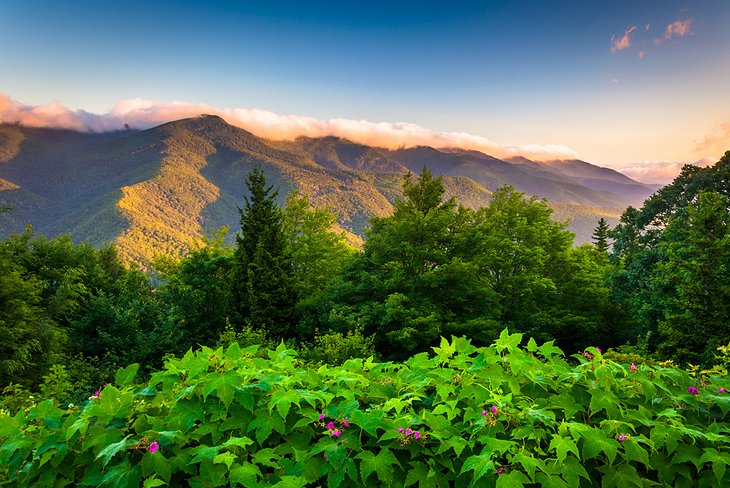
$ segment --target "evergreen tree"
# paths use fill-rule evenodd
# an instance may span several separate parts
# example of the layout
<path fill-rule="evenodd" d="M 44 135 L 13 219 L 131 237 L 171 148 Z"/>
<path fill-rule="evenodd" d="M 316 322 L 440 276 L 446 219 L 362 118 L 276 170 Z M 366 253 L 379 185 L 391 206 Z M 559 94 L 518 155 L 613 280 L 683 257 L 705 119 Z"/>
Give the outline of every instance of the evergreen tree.
<path fill-rule="evenodd" d="M 600 218 L 597 226 L 594 231 L 592 235 L 596 249 L 602 253 L 607 253 L 609 248 L 608 239 L 610 230 L 608 226 L 607 222 L 604 218 Z"/>
<path fill-rule="evenodd" d="M 291 260 L 287 252 L 286 240 L 283 230 L 283 217 L 281 209 L 276 202 L 278 194 L 271 186 L 267 187 L 263 171 L 259 168 L 254 168 L 247 176 L 246 183 L 250 196 L 246 197 L 244 208 L 239 210 L 240 214 L 241 230 L 236 239 L 234 288 L 241 320 L 252 327 L 266 330 L 270 337 L 279 338 L 291 338 L 294 334 L 296 296 L 293 285 Z"/>

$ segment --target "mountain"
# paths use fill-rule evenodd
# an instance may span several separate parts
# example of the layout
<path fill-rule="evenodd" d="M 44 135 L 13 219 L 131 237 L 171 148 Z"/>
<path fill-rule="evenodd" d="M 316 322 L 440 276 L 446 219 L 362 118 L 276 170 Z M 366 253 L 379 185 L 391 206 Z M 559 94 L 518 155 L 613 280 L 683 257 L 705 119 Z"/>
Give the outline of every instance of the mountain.
<path fill-rule="evenodd" d="M 256 164 L 263 168 L 268 182 L 279 188 L 281 202 L 293 189 L 307 194 L 314 206 L 331 207 L 339 214 L 338 224 L 354 244 L 360 243 L 371 216 L 388 214 L 399 197 L 403 174 L 420 171 L 427 164 L 435 174 L 443 174 L 447 194 L 473 209 L 487 204 L 493 190 L 508 183 L 518 190 L 550 199 L 557 219 L 571 218 L 578 242 L 586 242 L 599 217 L 614 222 L 628 204 L 638 204 L 654 190 L 616 172 L 581 161 L 536 162 L 521 158 L 502 160 L 477 152 L 457 149 L 441 150 L 427 147 L 393 150 L 370 147 L 337 137 L 301 138 L 294 141 L 269 141 L 232 126 L 218 116 L 204 116 L 172 122 L 143 131 L 131 130 L 103 133 L 85 133 L 49 128 L 31 128 L 10 124 L 0 124 L 0 206 L 11 206 L 12 212 L 0 214 L 0 236 L 23 231 L 27 223 L 47 235 L 69 233 L 75 241 L 87 241 L 97 246 L 114 240 L 125 260 L 148 263 L 159 253 L 181 254 L 205 235 L 225 224 L 231 228 L 227 239 L 231 243 L 239 221 L 238 207 L 243 205 L 245 174 Z"/>

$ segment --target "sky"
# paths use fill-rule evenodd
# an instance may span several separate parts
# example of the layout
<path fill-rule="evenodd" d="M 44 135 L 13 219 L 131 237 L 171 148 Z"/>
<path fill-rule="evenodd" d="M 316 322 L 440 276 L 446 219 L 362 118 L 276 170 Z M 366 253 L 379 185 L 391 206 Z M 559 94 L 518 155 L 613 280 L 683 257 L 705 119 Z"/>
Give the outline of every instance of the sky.
<path fill-rule="evenodd" d="M 477 149 L 499 157 L 522 155 L 538 159 L 577 158 L 619 170 L 644 182 L 668 182 L 685 163 L 712 164 L 730 147 L 730 0 L 630 0 L 429 2 L 393 1 L 384 2 L 184 1 L 109 2 L 0 0 L 0 121 L 107 131 L 128 125 L 141 128 L 200 113 L 215 113 L 258 135 L 277 139 L 331 134 L 385 147 L 424 145 Z"/>

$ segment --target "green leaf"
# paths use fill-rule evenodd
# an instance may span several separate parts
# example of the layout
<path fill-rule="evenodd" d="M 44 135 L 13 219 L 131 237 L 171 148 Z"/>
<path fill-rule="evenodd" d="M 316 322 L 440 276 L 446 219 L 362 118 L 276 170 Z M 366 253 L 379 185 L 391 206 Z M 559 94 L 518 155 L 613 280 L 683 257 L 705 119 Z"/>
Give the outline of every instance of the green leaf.
<path fill-rule="evenodd" d="M 496 469 L 494 463 L 489 455 L 481 454 L 483 455 L 474 455 L 467 458 L 462 467 L 460 474 L 463 474 L 469 471 L 473 471 L 474 476 L 473 481 L 475 483 L 487 473 L 496 473 Z"/>
<path fill-rule="evenodd" d="M 238 456 L 230 452 L 227 451 L 222 453 L 215 456 L 212 463 L 217 464 L 222 463 L 226 464 L 227 468 L 230 470 L 231 466 Z"/>
<path fill-rule="evenodd" d="M 523 334 L 519 333 L 513 334 L 509 334 L 508 329 L 504 329 L 500 334 L 499 339 L 495 343 L 495 348 L 500 352 L 505 349 L 507 349 L 510 351 L 517 348 L 523 338 Z"/>
<path fill-rule="evenodd" d="M 530 456 L 523 453 L 519 453 L 514 456 L 512 460 L 512 464 L 519 463 L 528 474 L 533 481 L 535 480 L 535 476 L 536 468 L 543 472 L 546 472 L 546 467 L 545 462 L 541 459 Z"/>
<path fill-rule="evenodd" d="M 525 474 L 520 471 L 515 470 L 497 476 L 496 487 L 499 488 L 518 488 L 522 487 L 526 484 L 530 484 L 530 481 Z"/>
<path fill-rule="evenodd" d="M 128 444 L 127 439 L 132 436 L 128 434 L 125 438 L 118 442 L 109 445 L 100 451 L 96 458 L 96 459 L 103 458 L 102 466 L 106 468 L 106 466 L 113 456 L 120 452 L 125 450 Z"/>
<path fill-rule="evenodd" d="M 141 462 L 142 476 L 159 475 L 164 480 L 169 483 L 172 473 L 172 468 L 169 461 L 159 449 L 157 452 L 153 453 L 148 452 L 143 455 Z"/>
<path fill-rule="evenodd" d="M 221 448 L 226 448 L 236 446 L 244 449 L 248 446 L 253 444 L 254 442 L 253 440 L 247 437 L 231 437 L 221 445 Z"/>
<path fill-rule="evenodd" d="M 143 484 L 143 488 L 153 488 L 159 486 L 165 485 L 167 483 L 166 482 L 160 479 L 156 478 L 156 475 L 153 475 L 152 477 L 145 479 Z"/>
<path fill-rule="evenodd" d="M 115 378 L 115 382 L 118 386 L 122 387 L 131 385 L 137 372 L 139 368 L 139 364 L 135 363 L 130 365 L 125 368 L 119 369 L 116 373 Z"/>
<path fill-rule="evenodd" d="M 592 429 L 586 436 L 584 440 L 583 451 L 583 459 L 590 459 L 595 457 L 600 453 L 605 453 L 611 465 L 614 462 L 619 446 L 618 442 L 613 439 L 607 438 L 603 432 L 598 429 Z"/>
<path fill-rule="evenodd" d="M 723 485 L 723 480 L 727 467 L 730 463 L 730 454 L 726 452 L 720 452 L 713 448 L 706 448 L 705 451 L 700 460 L 701 463 L 712 463 L 712 469 L 717 481 L 718 486 Z"/>
<path fill-rule="evenodd" d="M 553 434 L 552 439 L 550 443 L 549 449 L 552 450 L 554 449 L 556 452 L 558 460 L 562 463 L 567 456 L 567 452 L 572 452 L 580 459 L 578 448 L 574 441 L 569 438 L 565 437 L 555 434 Z"/>
<path fill-rule="evenodd" d="M 270 411 L 275 407 L 283 420 L 287 416 L 292 404 L 300 405 L 300 398 L 297 390 L 286 390 L 282 388 L 277 388 L 271 394 L 271 398 L 268 405 Z"/>
<path fill-rule="evenodd" d="M 245 462 L 241 465 L 234 465 L 229 472 L 229 481 L 234 484 L 237 483 L 247 487 L 255 486 L 258 484 L 258 480 L 262 475 L 259 467 L 248 462 Z"/>
<path fill-rule="evenodd" d="M 256 464 L 274 468 L 278 467 L 279 456 L 273 449 L 269 448 L 259 450 L 252 455 L 252 459 Z"/>
<path fill-rule="evenodd" d="M 354 457 L 361 460 L 360 471 L 364 483 L 367 478 L 372 472 L 376 472 L 379 480 L 386 485 L 390 485 L 393 479 L 394 470 L 393 465 L 400 465 L 390 449 L 384 448 L 376 456 L 370 451 L 364 451 Z"/>
<path fill-rule="evenodd" d="M 307 481 L 304 477 L 300 476 L 283 476 L 279 482 L 275 483 L 272 487 L 285 488 L 303 488 L 307 485 Z"/>
<path fill-rule="evenodd" d="M 632 486 L 641 487 L 643 486 L 640 476 L 634 467 L 629 464 L 621 464 L 614 467 L 607 467 L 603 470 L 604 474 L 602 482 L 602 487 L 616 487 L 620 488 Z"/>

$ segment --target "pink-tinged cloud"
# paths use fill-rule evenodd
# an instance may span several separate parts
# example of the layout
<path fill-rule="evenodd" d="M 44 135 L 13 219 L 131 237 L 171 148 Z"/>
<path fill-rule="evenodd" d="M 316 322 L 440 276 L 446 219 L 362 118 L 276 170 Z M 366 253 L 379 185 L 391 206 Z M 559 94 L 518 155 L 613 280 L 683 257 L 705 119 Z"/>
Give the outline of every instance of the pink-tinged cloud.
<path fill-rule="evenodd" d="M 673 22 L 666 27 L 664 37 L 668 40 L 674 37 L 683 37 L 692 33 L 691 28 L 693 22 L 690 18 L 685 20 L 678 20 Z"/>
<path fill-rule="evenodd" d="M 638 54 L 639 59 L 641 59 L 647 55 L 646 51 L 640 51 Z"/>
<path fill-rule="evenodd" d="M 654 39 L 654 44 L 659 45 L 676 37 L 684 37 L 688 35 L 692 35 L 693 33 L 691 29 L 693 24 L 693 19 L 685 19 L 683 20 L 677 20 L 671 23 L 666 26 L 663 38 L 658 38 Z"/>
<path fill-rule="evenodd" d="M 709 154 L 718 158 L 722 156 L 726 151 L 730 151 L 730 122 L 726 122 L 720 124 L 713 129 L 710 134 L 706 135 L 703 141 L 697 144 L 695 151 L 696 154 Z"/>
<path fill-rule="evenodd" d="M 387 148 L 412 147 L 421 145 L 439 148 L 458 148 L 480 151 L 498 157 L 524 156 L 530 159 L 543 160 L 566 159 L 578 157 L 577 153 L 565 145 L 553 144 L 502 145 L 480 136 L 461 132 L 437 132 L 413 123 L 401 122 L 376 122 L 338 118 L 326 120 L 297 115 L 283 115 L 260 109 L 218 108 L 205 104 L 151 101 L 140 98 L 120 101 L 106 114 L 95 114 L 84 111 L 72 111 L 55 102 L 40 106 L 24 106 L 0 92 L 0 122 L 18 123 L 35 127 L 52 127 L 97 132 L 123 129 L 127 125 L 133 128 L 145 129 L 175 120 L 206 114 L 219 115 L 232 125 L 242 128 L 260 137 L 277 140 L 292 140 L 302 136 L 311 137 L 338 136 L 358 143 Z"/>
<path fill-rule="evenodd" d="M 648 161 L 619 169 L 620 172 L 631 178 L 644 183 L 665 185 L 669 183 L 680 173 L 683 166 L 689 164 L 696 166 L 705 167 L 714 165 L 718 160 L 714 158 L 703 158 L 696 161 L 672 161 L 668 160 L 654 161 Z"/>
<path fill-rule="evenodd" d="M 631 26 L 625 30 L 624 36 L 617 38 L 614 34 L 611 39 L 611 51 L 614 55 L 618 51 L 631 47 L 631 38 L 632 34 L 636 31 L 637 27 L 635 26 Z"/>

